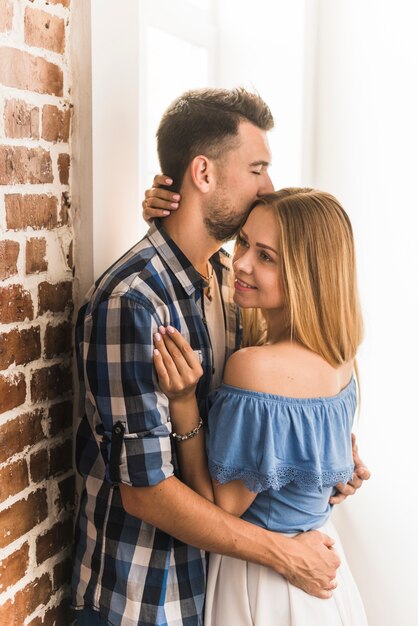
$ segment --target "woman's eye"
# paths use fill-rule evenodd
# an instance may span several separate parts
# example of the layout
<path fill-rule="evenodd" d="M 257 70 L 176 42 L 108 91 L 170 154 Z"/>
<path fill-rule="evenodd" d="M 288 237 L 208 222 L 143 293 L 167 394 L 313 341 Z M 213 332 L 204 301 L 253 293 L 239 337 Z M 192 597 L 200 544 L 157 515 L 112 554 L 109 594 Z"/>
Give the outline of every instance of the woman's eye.
<path fill-rule="evenodd" d="M 261 259 L 268 262 L 272 262 L 272 258 L 270 256 L 263 252 L 261 252 L 260 255 Z"/>
<path fill-rule="evenodd" d="M 247 241 L 242 237 L 239 234 L 237 238 L 237 243 L 238 245 L 243 247 L 247 247 L 248 245 Z"/>

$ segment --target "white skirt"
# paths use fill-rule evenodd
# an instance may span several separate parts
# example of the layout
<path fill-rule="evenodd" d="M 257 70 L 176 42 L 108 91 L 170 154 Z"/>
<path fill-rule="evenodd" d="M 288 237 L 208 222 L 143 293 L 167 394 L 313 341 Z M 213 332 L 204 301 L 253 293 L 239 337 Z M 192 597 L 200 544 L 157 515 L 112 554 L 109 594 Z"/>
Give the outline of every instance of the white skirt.
<path fill-rule="evenodd" d="M 205 611 L 205 626 L 367 626 L 367 619 L 360 595 L 348 565 L 340 540 L 334 527 L 329 521 L 320 530 L 335 539 L 334 547 L 342 561 L 337 573 L 338 585 L 330 599 L 319 599 L 308 594 L 291 584 L 282 576 L 266 567 L 217 554 L 210 554 Z"/>

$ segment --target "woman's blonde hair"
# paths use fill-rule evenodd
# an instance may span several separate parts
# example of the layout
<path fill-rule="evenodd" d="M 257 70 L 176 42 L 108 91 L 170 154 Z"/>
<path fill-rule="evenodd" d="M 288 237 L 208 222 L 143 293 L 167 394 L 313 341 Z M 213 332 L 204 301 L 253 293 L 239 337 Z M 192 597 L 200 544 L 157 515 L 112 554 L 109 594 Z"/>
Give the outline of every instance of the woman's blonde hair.
<path fill-rule="evenodd" d="M 288 320 L 291 338 L 318 354 L 335 367 L 353 359 L 363 336 L 363 325 L 357 286 L 353 233 L 349 218 L 337 200 L 330 194 L 310 188 L 287 188 L 258 198 L 252 208 L 261 204 L 269 206 L 276 216 L 279 228 L 278 247 L 281 259 L 282 286 L 288 311 Z M 242 345 L 261 345 L 266 339 L 266 325 L 261 311 L 254 309 L 242 310 L 244 336 Z"/>

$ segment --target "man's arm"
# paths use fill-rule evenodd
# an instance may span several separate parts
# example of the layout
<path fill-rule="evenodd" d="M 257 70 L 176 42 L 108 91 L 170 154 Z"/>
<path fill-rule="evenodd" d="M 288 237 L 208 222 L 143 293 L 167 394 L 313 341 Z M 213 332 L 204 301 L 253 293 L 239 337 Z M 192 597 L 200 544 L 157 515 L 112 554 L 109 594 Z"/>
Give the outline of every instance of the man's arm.
<path fill-rule="evenodd" d="M 292 583 L 312 595 L 322 598 L 329 598 L 335 585 L 336 570 L 340 564 L 340 559 L 332 548 L 333 540 L 326 535 L 317 531 L 313 531 L 290 538 L 280 534 L 265 530 L 229 514 L 194 492 L 175 477 L 171 477 L 156 485 L 149 487 L 132 487 L 125 484 L 119 484 L 124 508 L 130 514 L 158 528 L 184 542 L 210 552 L 215 552 L 268 566 L 284 576 Z"/>
<path fill-rule="evenodd" d="M 358 448 L 355 435 L 352 433 L 352 446 L 354 469 L 353 477 L 347 484 L 339 483 L 336 487 L 340 493 L 338 495 L 330 497 L 330 504 L 338 504 L 344 501 L 347 497 L 355 494 L 358 489 L 362 486 L 364 480 L 369 480 L 371 474 L 368 468 L 360 458 L 358 452 Z"/>
<path fill-rule="evenodd" d="M 152 362 L 153 340 L 156 324 L 148 309 L 138 303 L 138 299 L 124 296 L 103 301 L 98 307 L 94 316 L 91 333 L 94 338 L 85 357 L 85 369 L 89 386 L 94 392 L 94 397 L 106 437 L 109 441 L 110 478 L 120 484 L 123 504 L 127 512 L 191 545 L 263 564 L 271 567 L 308 592 L 321 597 L 329 597 L 339 560 L 330 548 L 333 541 L 318 533 L 304 536 L 298 541 L 269 532 L 231 516 L 195 493 L 173 476 L 168 419 L 168 403 L 159 390 Z"/>
<path fill-rule="evenodd" d="M 214 481 L 213 488 L 216 503 L 221 509 L 212 506 L 204 508 L 200 497 L 197 501 L 185 486 L 172 477 L 160 484 L 160 491 L 141 490 L 132 492 L 121 484 L 123 502 L 129 512 L 147 521 L 186 542 L 209 551 L 220 553 L 269 566 L 285 576 L 304 590 L 328 598 L 338 561 L 335 554 L 329 550 L 329 539 L 323 535 L 306 534 L 308 544 L 305 548 L 295 541 L 277 533 L 272 533 L 240 520 L 236 526 L 237 519 L 250 505 L 256 496 L 255 492 L 250 492 L 241 481 L 235 480 L 222 485 Z M 179 333 L 170 327 L 159 329 L 159 333 L 154 336 L 155 345 L 154 360 L 160 387 L 170 400 L 170 413 L 173 426 L 184 434 L 196 426 L 198 411 L 195 395 L 195 386 L 203 371 L 189 345 Z M 207 466 L 203 431 L 199 431 L 195 437 L 176 443 L 183 481 L 190 487 L 208 500 L 213 500 L 212 485 Z M 319 577 L 314 579 L 311 573 L 319 566 Z M 171 512 L 161 518 L 161 511 L 166 512 L 167 508 Z M 161 496 L 166 499 L 162 502 L 158 501 Z M 316 545 L 310 544 L 311 539 Z"/>

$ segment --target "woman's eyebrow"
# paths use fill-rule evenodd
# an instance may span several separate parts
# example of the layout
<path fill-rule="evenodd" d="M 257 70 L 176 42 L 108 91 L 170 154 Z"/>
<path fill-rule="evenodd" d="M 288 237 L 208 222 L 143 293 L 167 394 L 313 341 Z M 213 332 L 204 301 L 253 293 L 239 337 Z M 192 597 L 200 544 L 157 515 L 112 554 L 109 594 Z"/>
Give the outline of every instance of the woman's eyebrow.
<path fill-rule="evenodd" d="M 256 242 L 255 245 L 259 247 L 271 250 L 273 252 L 277 255 L 279 254 L 278 251 L 271 247 L 267 245 L 260 242 Z M 248 237 L 243 229 L 242 227 L 238 234 L 248 240 Z"/>

